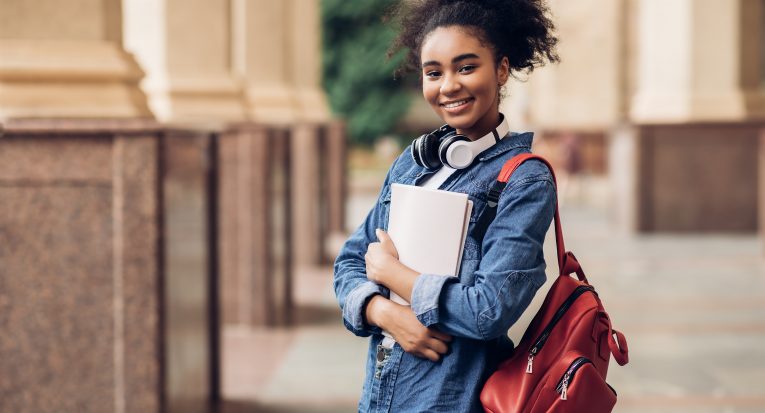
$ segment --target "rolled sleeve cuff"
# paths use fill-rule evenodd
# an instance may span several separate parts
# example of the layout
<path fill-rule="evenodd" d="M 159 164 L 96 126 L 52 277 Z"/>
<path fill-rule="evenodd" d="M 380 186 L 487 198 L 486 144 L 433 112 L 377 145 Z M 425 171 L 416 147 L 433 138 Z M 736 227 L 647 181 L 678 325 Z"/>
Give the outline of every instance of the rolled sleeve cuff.
<path fill-rule="evenodd" d="M 444 275 L 422 274 L 416 278 L 412 289 L 411 300 L 411 307 L 417 318 L 424 326 L 428 327 L 439 322 L 439 301 L 442 289 L 447 282 L 453 282 L 458 280 L 457 277 Z"/>
<path fill-rule="evenodd" d="M 387 289 L 380 285 L 370 281 L 366 281 L 355 288 L 347 295 L 345 304 L 343 308 L 343 315 L 344 323 L 349 330 L 358 336 L 368 336 L 373 333 L 382 333 L 380 328 L 368 325 L 365 320 L 365 307 L 367 303 L 374 295 L 379 294 L 383 296 L 387 296 Z"/>

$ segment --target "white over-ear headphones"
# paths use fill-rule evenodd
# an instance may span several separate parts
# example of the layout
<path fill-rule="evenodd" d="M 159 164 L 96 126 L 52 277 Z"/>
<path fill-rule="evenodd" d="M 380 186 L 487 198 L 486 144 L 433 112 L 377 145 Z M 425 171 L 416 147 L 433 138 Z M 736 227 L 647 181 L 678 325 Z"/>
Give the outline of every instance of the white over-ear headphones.
<path fill-rule="evenodd" d="M 430 133 L 422 135 L 411 144 L 411 156 L 418 165 L 431 170 L 440 168 L 443 164 L 454 169 L 463 169 L 469 166 L 478 154 L 491 147 L 509 133 L 509 126 L 504 116 L 500 113 L 502 120 L 496 128 L 481 138 L 471 142 L 466 136 L 457 134 L 455 129 L 447 124 Z"/>

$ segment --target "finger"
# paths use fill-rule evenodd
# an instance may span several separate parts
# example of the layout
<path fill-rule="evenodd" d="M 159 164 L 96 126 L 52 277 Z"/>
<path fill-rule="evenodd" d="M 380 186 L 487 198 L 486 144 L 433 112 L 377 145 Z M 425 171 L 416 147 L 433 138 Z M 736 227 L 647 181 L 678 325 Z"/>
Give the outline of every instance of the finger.
<path fill-rule="evenodd" d="M 448 345 L 442 341 L 437 339 L 430 339 L 428 342 L 428 347 L 432 350 L 439 354 L 446 354 L 448 351 Z"/>
<path fill-rule="evenodd" d="M 439 340 L 447 343 L 452 341 L 452 336 L 434 329 L 430 328 L 429 330 L 431 337 L 433 337 Z"/>
<path fill-rule="evenodd" d="M 375 231 L 378 240 L 382 243 L 384 243 L 390 241 L 390 238 L 387 233 L 383 230 L 379 228 L 378 227 Z"/>
<path fill-rule="evenodd" d="M 425 349 L 420 352 L 421 355 L 425 358 L 434 362 L 436 362 L 440 360 L 440 355 L 434 351 L 430 349 Z"/>
<path fill-rule="evenodd" d="M 382 229 L 378 228 L 375 232 L 377 237 L 379 241 L 382 246 L 391 246 L 394 244 L 393 243 L 390 237 L 387 233 L 387 232 Z"/>
<path fill-rule="evenodd" d="M 381 248 L 395 257 L 398 258 L 397 250 L 392 240 L 385 230 L 380 229 L 376 229 L 376 234 L 380 242 Z"/>

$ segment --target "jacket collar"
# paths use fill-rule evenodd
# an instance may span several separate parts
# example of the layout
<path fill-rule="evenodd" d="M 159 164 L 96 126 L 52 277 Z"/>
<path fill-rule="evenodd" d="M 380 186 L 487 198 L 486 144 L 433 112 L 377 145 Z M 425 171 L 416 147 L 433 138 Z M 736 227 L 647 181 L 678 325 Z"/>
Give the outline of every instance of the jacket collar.
<path fill-rule="evenodd" d="M 527 132 L 521 133 L 511 132 L 507 136 L 485 151 L 478 155 L 478 161 L 482 162 L 496 157 L 516 148 L 525 148 L 530 150 L 533 139 L 533 132 Z"/>
<path fill-rule="evenodd" d="M 525 132 L 523 133 L 511 132 L 494 145 L 478 155 L 477 160 L 479 162 L 490 160 L 517 148 L 522 148 L 530 150 L 534 135 L 533 132 Z M 410 173 L 405 175 L 409 177 L 401 183 L 414 184 L 420 178 L 427 175 L 432 175 L 439 170 L 428 170 L 418 165 L 409 157 L 411 161 L 411 166 Z"/>

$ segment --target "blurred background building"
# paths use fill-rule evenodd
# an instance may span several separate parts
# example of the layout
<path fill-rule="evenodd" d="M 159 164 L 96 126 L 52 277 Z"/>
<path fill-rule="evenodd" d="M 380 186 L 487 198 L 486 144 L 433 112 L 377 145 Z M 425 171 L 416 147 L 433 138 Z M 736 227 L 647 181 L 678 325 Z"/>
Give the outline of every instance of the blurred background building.
<path fill-rule="evenodd" d="M 417 78 L 390 76 L 402 57 L 384 58 L 394 31 L 380 21 L 391 0 L 0 0 L 0 412 L 353 412 L 360 389 L 366 341 L 344 332 L 331 288 L 331 262 L 340 242 L 361 220 L 374 200 L 389 163 L 412 138 L 440 124 L 419 96 Z M 625 368 L 614 367 L 610 376 L 622 400 L 616 411 L 765 412 L 765 394 L 760 383 L 765 371 L 765 297 L 760 238 L 762 169 L 760 139 L 765 111 L 765 7 L 762 0 L 549 0 L 559 33 L 562 64 L 537 70 L 527 80 L 512 83 L 502 104 L 514 130 L 535 130 L 535 150 L 555 163 L 568 244 L 579 256 L 619 327 L 630 338 L 633 362 Z M 522 333 L 537 301 L 510 334 Z"/>
<path fill-rule="evenodd" d="M 0 310 L 2 314 L 0 346 L 0 411 L 87 411 L 98 412 L 205 411 L 220 395 L 221 325 L 272 326 L 291 322 L 291 276 L 293 269 L 326 261 L 321 246 L 326 234 L 342 230 L 344 137 L 342 124 L 332 121 L 321 85 L 319 0 L 269 1 L 252 0 L 188 1 L 120 0 L 24 1 L 0 1 L 0 183 L 0 244 Z"/>

